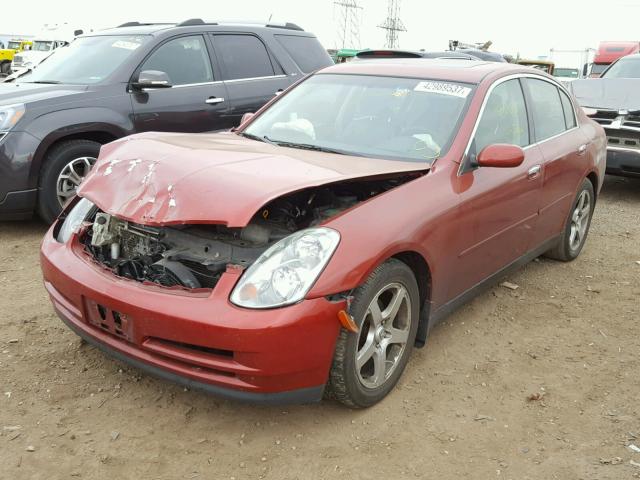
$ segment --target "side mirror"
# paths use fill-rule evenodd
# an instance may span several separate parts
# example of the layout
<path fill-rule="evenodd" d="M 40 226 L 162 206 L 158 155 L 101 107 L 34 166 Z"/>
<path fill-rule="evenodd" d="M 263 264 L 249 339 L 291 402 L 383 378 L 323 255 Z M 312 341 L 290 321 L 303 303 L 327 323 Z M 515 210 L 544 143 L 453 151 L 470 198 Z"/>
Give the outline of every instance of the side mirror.
<path fill-rule="evenodd" d="M 524 152 L 522 148 L 516 145 L 504 144 L 493 144 L 484 148 L 477 157 L 477 165 L 481 167 L 511 168 L 519 166 L 524 162 Z"/>
<path fill-rule="evenodd" d="M 247 112 L 246 114 L 245 112 L 241 118 L 240 126 L 241 125 L 242 125 L 250 120 L 255 114 L 252 112 Z"/>
<path fill-rule="evenodd" d="M 154 70 L 145 70 L 140 73 L 137 81 L 132 83 L 133 88 L 141 90 L 145 89 L 172 88 L 168 74 L 166 72 Z"/>

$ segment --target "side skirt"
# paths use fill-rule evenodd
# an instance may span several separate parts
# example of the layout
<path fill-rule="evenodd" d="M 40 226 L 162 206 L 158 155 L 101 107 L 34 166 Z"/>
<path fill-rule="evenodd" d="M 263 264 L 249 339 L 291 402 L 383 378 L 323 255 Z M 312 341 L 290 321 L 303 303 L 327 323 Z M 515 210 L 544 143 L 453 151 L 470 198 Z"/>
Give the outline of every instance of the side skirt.
<path fill-rule="evenodd" d="M 496 284 L 499 280 L 540 256 L 555 246 L 561 237 L 557 236 L 545 242 L 535 249 L 528 252 L 493 274 L 432 312 L 430 303 L 425 303 L 421 311 L 421 324 L 418 330 L 416 341 L 416 346 L 420 347 L 424 345 L 429 331 L 453 312 L 461 306 Z"/>

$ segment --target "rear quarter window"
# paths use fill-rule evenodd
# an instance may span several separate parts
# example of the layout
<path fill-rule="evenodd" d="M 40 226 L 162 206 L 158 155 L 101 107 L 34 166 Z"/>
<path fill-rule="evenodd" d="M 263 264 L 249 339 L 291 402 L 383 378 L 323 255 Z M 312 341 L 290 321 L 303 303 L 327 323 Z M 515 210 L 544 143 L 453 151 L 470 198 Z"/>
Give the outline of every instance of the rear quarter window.
<path fill-rule="evenodd" d="M 315 37 L 288 35 L 273 35 L 298 66 L 303 73 L 309 73 L 333 64 L 326 51 Z"/>

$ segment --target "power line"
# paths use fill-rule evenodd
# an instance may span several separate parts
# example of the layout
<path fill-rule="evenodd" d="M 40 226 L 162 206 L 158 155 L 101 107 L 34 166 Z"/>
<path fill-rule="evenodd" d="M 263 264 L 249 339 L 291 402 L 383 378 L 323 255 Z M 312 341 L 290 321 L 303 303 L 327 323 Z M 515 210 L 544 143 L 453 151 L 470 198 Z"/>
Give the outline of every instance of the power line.
<path fill-rule="evenodd" d="M 404 32 L 406 29 L 402 21 L 399 17 L 400 5 L 400 0 L 388 0 L 388 12 L 387 17 L 383 23 L 377 27 L 386 30 L 386 39 L 385 44 L 386 48 L 397 48 L 399 45 L 399 41 L 398 36 L 399 32 Z"/>
<path fill-rule="evenodd" d="M 360 48 L 360 32 L 361 16 L 363 8 L 356 0 L 341 0 L 332 2 L 341 9 L 340 20 L 338 23 L 338 37 L 341 48 Z"/>

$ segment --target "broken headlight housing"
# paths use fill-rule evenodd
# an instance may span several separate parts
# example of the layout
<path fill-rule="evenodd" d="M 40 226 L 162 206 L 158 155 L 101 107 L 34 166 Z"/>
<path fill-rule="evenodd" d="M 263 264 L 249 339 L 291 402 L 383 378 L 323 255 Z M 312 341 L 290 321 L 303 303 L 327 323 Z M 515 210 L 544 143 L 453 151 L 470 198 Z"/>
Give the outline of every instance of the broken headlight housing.
<path fill-rule="evenodd" d="M 279 241 L 263 253 L 245 272 L 231 294 L 231 302 L 241 307 L 258 309 L 279 307 L 299 302 L 304 298 L 330 259 L 340 240 L 340 236 L 337 231 L 324 227 L 318 227 L 299 231 Z"/>
<path fill-rule="evenodd" d="M 89 215 L 94 205 L 92 202 L 82 197 L 73 207 L 65 217 L 56 237 L 57 241 L 62 243 L 66 243 L 72 235 Z"/>

